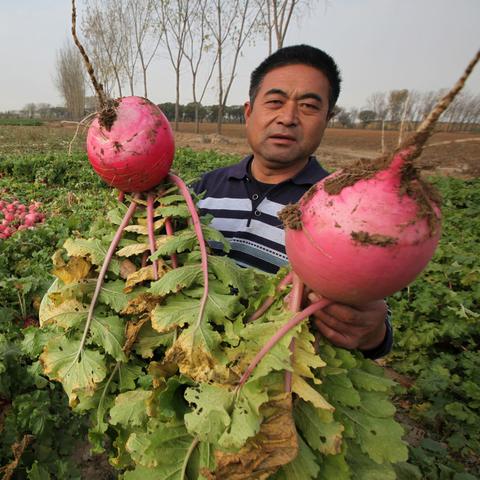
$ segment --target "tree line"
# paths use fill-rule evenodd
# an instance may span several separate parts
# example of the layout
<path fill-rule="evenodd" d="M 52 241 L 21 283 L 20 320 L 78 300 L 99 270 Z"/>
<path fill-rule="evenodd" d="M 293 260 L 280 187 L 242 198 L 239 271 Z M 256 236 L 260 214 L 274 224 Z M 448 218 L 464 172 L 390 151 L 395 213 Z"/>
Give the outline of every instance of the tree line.
<path fill-rule="evenodd" d="M 354 108 L 347 109 L 340 106 L 335 107 L 334 114 L 329 126 L 339 128 L 399 129 L 403 123 L 404 128 L 412 130 L 430 111 L 439 98 L 445 94 L 446 90 L 439 90 L 432 92 L 422 92 L 403 89 L 384 92 L 376 92 L 368 97 L 365 107 L 360 109 Z M 460 93 L 443 115 L 440 128 L 446 131 L 480 131 L 480 94 L 475 95 L 467 91 Z M 196 122 L 197 128 L 200 123 L 213 123 L 217 121 L 220 108 L 218 105 L 204 105 L 192 102 L 185 104 L 170 102 L 158 104 L 170 122 Z M 67 107 L 53 106 L 47 103 L 28 103 L 20 111 L 12 112 L 0 112 L 0 118 L 18 117 L 23 118 L 49 120 L 69 120 L 73 117 Z M 224 105 L 222 111 L 222 123 L 244 123 L 244 105 Z M 88 96 L 84 98 L 84 107 L 77 118 L 81 118 L 97 110 L 96 97 Z"/>
<path fill-rule="evenodd" d="M 356 125 L 365 128 L 399 129 L 401 125 L 414 127 L 426 116 L 441 97 L 446 94 L 447 89 L 442 89 L 435 91 L 422 92 L 414 90 L 401 89 L 384 92 L 376 92 L 369 96 L 366 102 L 366 106 L 360 110 L 355 108 L 348 110 L 338 106 L 335 112 L 333 125 L 351 128 Z M 478 131 L 480 127 L 480 94 L 475 95 L 467 91 L 462 91 L 445 112 L 442 117 L 443 129 L 449 131 Z"/>

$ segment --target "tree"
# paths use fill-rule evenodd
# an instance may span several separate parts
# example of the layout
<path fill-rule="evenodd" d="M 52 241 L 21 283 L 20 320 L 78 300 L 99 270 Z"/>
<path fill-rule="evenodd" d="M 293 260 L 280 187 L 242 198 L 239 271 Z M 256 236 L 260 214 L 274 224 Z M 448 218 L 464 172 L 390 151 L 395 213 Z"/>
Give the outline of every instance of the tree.
<path fill-rule="evenodd" d="M 375 112 L 376 119 L 381 120 L 382 122 L 386 119 L 388 112 L 388 106 L 385 92 L 374 92 L 367 100 L 367 109 L 371 110 Z"/>
<path fill-rule="evenodd" d="M 72 43 L 68 42 L 61 47 L 57 53 L 56 66 L 57 70 L 55 80 L 56 85 L 61 95 L 64 99 L 66 107 L 71 119 L 79 120 L 84 116 L 85 106 L 85 74 L 83 60 L 76 47 Z"/>
<path fill-rule="evenodd" d="M 155 0 L 129 0 L 127 4 L 127 17 L 133 28 L 132 32 L 133 36 L 134 44 L 141 65 L 144 91 L 144 97 L 148 98 L 147 75 L 147 71 L 155 55 L 160 43 L 161 35 L 155 35 L 154 24 Z"/>
<path fill-rule="evenodd" d="M 86 12 L 81 27 L 84 38 L 84 42 L 96 74 L 107 96 L 114 97 L 114 84 L 116 87 L 118 96 L 123 96 L 122 86 L 126 78 L 123 66 L 122 53 L 122 43 L 125 37 L 123 33 L 122 18 L 120 14 L 121 3 L 116 0 L 90 0 L 86 8 Z"/>
<path fill-rule="evenodd" d="M 400 90 L 394 90 L 390 91 L 388 100 L 388 104 L 390 116 L 391 121 L 396 122 L 400 121 L 405 104 L 408 98 L 409 93 L 407 89 L 402 89 Z"/>
<path fill-rule="evenodd" d="M 175 72 L 176 86 L 175 109 L 175 130 L 178 131 L 180 96 L 180 83 L 181 67 L 184 56 L 186 39 L 188 34 L 188 18 L 194 12 L 191 12 L 192 2 L 188 0 L 159 0 L 155 5 L 157 16 L 157 20 L 161 33 L 163 42 L 167 49 L 170 61 Z"/>
<path fill-rule="evenodd" d="M 28 118 L 34 118 L 37 108 L 36 104 L 32 102 L 25 105 L 22 111 Z"/>
<path fill-rule="evenodd" d="M 260 9 L 254 0 L 234 0 L 227 2 L 220 0 L 212 0 L 206 11 L 206 23 L 214 39 L 217 61 L 218 114 L 217 119 L 217 133 L 221 134 L 224 110 L 235 77 L 238 64 L 238 60 L 245 43 L 253 38 L 253 34 L 257 32 L 257 28 L 260 15 Z M 227 58 L 231 59 L 227 67 Z"/>
<path fill-rule="evenodd" d="M 363 110 L 359 112 L 358 117 L 359 119 L 362 123 L 363 128 L 364 128 L 370 123 L 376 120 L 376 114 L 374 111 L 370 110 Z"/>
<path fill-rule="evenodd" d="M 184 48 L 184 55 L 189 64 L 192 77 L 192 89 L 194 110 L 195 132 L 199 133 L 200 109 L 205 94 L 212 77 L 218 58 L 215 51 L 213 56 L 211 55 L 212 49 L 211 37 L 206 33 L 206 11 L 209 0 L 197 0 L 192 12 L 187 19 L 187 35 Z M 201 65 L 207 65 L 206 74 L 201 91 L 198 97 L 197 88 L 199 71 Z M 204 60 L 207 55 L 207 61 Z"/>
<path fill-rule="evenodd" d="M 346 128 L 350 128 L 353 126 L 353 122 L 350 113 L 342 109 L 342 110 L 336 117 L 338 122 L 342 127 Z"/>
<path fill-rule="evenodd" d="M 275 33 L 276 45 L 277 49 L 282 48 L 284 44 L 285 38 L 291 21 L 295 13 L 299 11 L 299 7 L 303 6 L 305 9 L 309 7 L 311 3 L 309 0 L 257 0 L 257 3 L 260 8 L 261 16 L 261 27 L 266 32 L 269 46 L 269 56 L 273 50 L 273 36 Z"/>

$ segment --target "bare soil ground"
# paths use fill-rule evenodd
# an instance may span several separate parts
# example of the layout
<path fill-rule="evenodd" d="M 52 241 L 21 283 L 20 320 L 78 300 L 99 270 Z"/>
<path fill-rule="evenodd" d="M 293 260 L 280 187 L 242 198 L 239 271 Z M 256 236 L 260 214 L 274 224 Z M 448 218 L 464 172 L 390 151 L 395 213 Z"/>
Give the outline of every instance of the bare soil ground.
<path fill-rule="evenodd" d="M 440 132 L 433 135 L 427 147 L 419 160 L 419 164 L 427 174 L 437 174 L 467 178 L 480 177 L 480 134 L 476 133 Z M 328 128 L 320 147 L 316 153 L 317 157 L 326 168 L 331 170 L 343 167 L 360 158 L 375 158 L 381 151 L 381 132 L 376 130 L 354 129 L 344 129 Z M 244 125 L 232 124 L 225 124 L 222 135 L 215 134 L 215 124 L 201 124 L 201 134 L 194 134 L 194 124 L 183 123 L 175 134 L 177 146 L 190 147 L 195 150 L 214 150 L 224 153 L 248 154 L 250 150 L 245 139 L 245 130 Z M 393 148 L 398 143 L 398 131 L 386 131 L 385 136 L 386 149 Z"/>

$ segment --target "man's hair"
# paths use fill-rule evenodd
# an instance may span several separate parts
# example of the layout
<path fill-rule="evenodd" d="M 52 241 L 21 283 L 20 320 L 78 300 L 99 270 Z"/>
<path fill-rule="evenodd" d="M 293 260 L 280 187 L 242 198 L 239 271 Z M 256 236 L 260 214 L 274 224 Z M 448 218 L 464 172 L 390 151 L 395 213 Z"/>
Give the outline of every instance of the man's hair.
<path fill-rule="evenodd" d="M 278 50 L 264 60 L 252 73 L 250 79 L 249 97 L 252 107 L 254 102 L 262 81 L 266 74 L 275 69 L 283 66 L 300 64 L 310 66 L 319 70 L 327 77 L 330 85 L 328 111 L 331 115 L 340 93 L 341 77 L 338 67 L 332 57 L 323 51 L 311 46 L 302 44 L 298 45 L 285 47 Z"/>

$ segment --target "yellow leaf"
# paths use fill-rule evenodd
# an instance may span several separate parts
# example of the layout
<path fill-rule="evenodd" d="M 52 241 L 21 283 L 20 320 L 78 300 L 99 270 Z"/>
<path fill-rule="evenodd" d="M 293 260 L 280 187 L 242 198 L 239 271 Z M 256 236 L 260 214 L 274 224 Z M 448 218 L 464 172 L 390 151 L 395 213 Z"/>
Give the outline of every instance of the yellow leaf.
<path fill-rule="evenodd" d="M 52 273 L 58 278 L 63 281 L 64 284 L 70 284 L 81 280 L 87 277 L 92 266 L 90 262 L 82 257 L 78 257 L 74 256 L 69 259 L 68 263 L 53 269 Z"/>
<path fill-rule="evenodd" d="M 312 403 L 315 407 L 333 412 L 335 410 L 333 406 L 326 401 L 324 397 L 307 383 L 303 378 L 298 375 L 294 373 L 292 376 L 292 391 L 297 394 L 301 398 Z"/>
<path fill-rule="evenodd" d="M 136 243 L 122 248 L 116 252 L 116 255 L 122 257 L 130 257 L 135 255 L 139 255 L 147 251 L 149 251 L 149 247 L 148 243 Z"/>
<path fill-rule="evenodd" d="M 146 224 L 139 224 L 135 225 L 126 226 L 125 231 L 133 232 L 138 234 L 147 236 L 148 234 L 148 228 Z M 162 218 L 162 219 L 156 221 L 153 226 L 155 231 L 163 227 L 165 223 L 166 219 Z"/>
<path fill-rule="evenodd" d="M 149 265 L 138 270 L 127 277 L 125 285 L 124 292 L 127 293 L 131 292 L 136 285 L 145 281 L 155 280 L 153 265 Z M 161 259 L 158 263 L 158 274 L 159 278 L 163 276 L 169 268 Z"/>
<path fill-rule="evenodd" d="M 246 445 L 239 451 L 235 453 L 227 453 L 217 450 L 215 454 L 216 468 L 213 473 L 203 469 L 201 473 L 209 480 L 265 480 L 269 478 L 281 467 L 291 462 L 296 456 L 298 452 L 298 445 L 297 434 L 292 414 L 292 399 L 290 394 L 282 394 L 262 406 L 261 411 L 265 418 L 257 435 L 247 441 Z"/>

